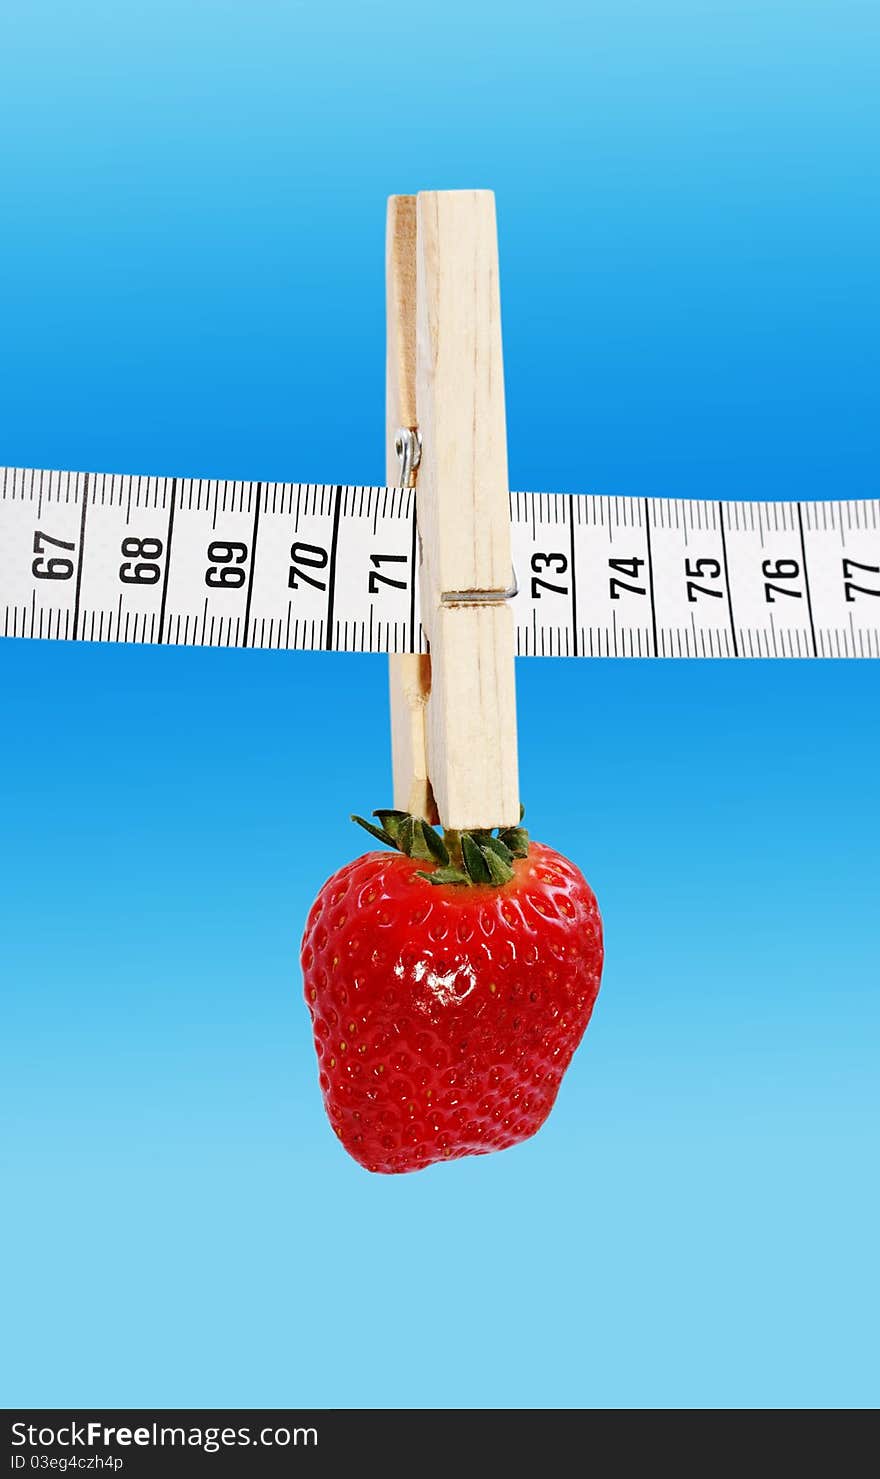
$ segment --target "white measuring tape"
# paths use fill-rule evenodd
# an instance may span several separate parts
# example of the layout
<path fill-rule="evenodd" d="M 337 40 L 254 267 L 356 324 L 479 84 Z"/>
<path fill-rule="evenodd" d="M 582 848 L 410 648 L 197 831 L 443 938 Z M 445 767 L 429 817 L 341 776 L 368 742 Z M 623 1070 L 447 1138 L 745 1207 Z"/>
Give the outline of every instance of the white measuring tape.
<path fill-rule="evenodd" d="M 426 651 L 420 624 L 414 490 L 70 473 L 0 469 L 0 633 L 7 637 L 371 652 Z M 736 502 L 514 493 L 510 495 L 514 568 L 519 591 L 512 599 L 519 655 L 715 657 L 880 657 L 880 501 Z"/>

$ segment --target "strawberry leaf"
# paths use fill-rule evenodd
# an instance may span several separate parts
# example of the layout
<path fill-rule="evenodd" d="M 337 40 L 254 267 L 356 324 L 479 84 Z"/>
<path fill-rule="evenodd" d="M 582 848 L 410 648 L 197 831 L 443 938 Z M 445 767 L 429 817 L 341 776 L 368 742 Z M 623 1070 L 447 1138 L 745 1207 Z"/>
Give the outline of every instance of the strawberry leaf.
<path fill-rule="evenodd" d="M 467 873 L 462 870 L 450 866 L 436 869 L 432 872 L 420 871 L 415 875 L 434 885 L 452 884 L 457 885 L 469 885 L 471 880 Z"/>
<path fill-rule="evenodd" d="M 469 833 L 463 833 L 461 837 L 462 854 L 465 865 L 470 876 L 474 883 L 489 883 L 491 879 L 491 873 L 489 865 L 482 851 Z"/>
<path fill-rule="evenodd" d="M 397 845 L 396 841 L 384 830 L 374 825 L 365 819 L 355 814 L 351 814 L 351 819 L 368 832 L 368 833 L 381 842 L 391 847 L 396 849 Z"/>
<path fill-rule="evenodd" d="M 512 861 L 514 855 L 499 837 L 488 836 L 483 844 L 484 851 L 488 849 L 493 852 L 505 863 L 509 865 Z"/>
<path fill-rule="evenodd" d="M 499 834 L 499 838 L 515 858 L 523 858 L 528 855 L 529 841 L 528 831 L 520 827 L 503 829 Z"/>
<path fill-rule="evenodd" d="M 419 860 L 434 861 L 435 859 L 427 840 L 425 824 L 419 819 L 415 819 L 413 823 L 412 845 L 410 851 L 410 856 Z"/>
<path fill-rule="evenodd" d="M 423 820 L 422 829 L 427 846 L 433 858 L 442 865 L 446 866 L 450 863 L 449 851 L 443 839 L 435 829 Z"/>
<path fill-rule="evenodd" d="M 496 886 L 501 886 L 513 879 L 513 870 L 509 863 L 505 862 L 493 849 L 487 846 L 481 850 L 489 871 L 491 883 Z"/>
<path fill-rule="evenodd" d="M 407 817 L 407 813 L 401 811 L 389 809 L 377 809 L 372 814 L 379 819 L 380 825 L 389 836 L 396 841 L 401 822 Z"/>
<path fill-rule="evenodd" d="M 412 856 L 412 851 L 414 839 L 415 822 L 412 816 L 406 814 L 397 827 L 396 844 L 399 850 L 408 856 Z"/>

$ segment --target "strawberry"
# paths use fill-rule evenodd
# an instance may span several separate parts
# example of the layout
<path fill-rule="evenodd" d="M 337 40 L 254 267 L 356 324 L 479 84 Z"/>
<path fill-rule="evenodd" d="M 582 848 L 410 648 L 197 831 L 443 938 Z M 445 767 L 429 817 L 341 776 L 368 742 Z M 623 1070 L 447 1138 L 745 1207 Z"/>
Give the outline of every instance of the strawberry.
<path fill-rule="evenodd" d="M 549 847 L 530 841 L 523 828 L 443 835 L 402 811 L 376 811 L 378 825 L 353 817 L 394 853 L 366 852 L 334 874 L 323 886 L 309 914 L 301 949 L 306 1001 L 312 1018 L 322 1092 L 331 1125 L 347 1151 L 369 1171 L 396 1173 L 422 1169 L 435 1161 L 506 1148 L 534 1134 L 548 1116 L 566 1068 L 586 1029 L 599 988 L 603 956 L 601 919 L 595 897 L 577 866 Z"/>

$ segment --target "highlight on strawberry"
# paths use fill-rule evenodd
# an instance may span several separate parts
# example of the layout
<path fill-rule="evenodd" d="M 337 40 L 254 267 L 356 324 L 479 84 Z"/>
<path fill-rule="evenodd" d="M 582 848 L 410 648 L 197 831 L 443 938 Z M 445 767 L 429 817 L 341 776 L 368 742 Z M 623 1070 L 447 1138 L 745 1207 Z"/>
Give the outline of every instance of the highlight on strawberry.
<path fill-rule="evenodd" d="M 322 1093 L 331 1126 L 347 1151 L 370 1172 L 399 1173 L 421 1169 L 435 1162 L 507 1148 L 533 1135 L 548 1117 L 565 1072 L 587 1026 L 599 988 L 603 959 L 602 924 L 595 896 L 577 866 L 550 847 L 530 840 L 524 827 L 443 833 L 405 812 L 385 809 L 373 812 L 376 822 L 352 818 L 392 852 L 369 851 L 337 871 L 322 887 L 309 913 L 301 948 L 306 1001 L 312 1020 Z"/>

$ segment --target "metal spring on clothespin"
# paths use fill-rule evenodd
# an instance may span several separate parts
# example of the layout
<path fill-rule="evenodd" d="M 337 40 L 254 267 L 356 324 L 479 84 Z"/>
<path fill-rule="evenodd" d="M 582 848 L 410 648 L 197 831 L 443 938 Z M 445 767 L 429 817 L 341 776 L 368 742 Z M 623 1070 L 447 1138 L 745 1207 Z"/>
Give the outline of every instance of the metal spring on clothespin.
<path fill-rule="evenodd" d="M 400 463 L 400 487 L 409 488 L 415 486 L 415 474 L 420 463 L 422 446 L 420 434 L 417 428 L 402 428 L 397 431 L 395 441 L 395 451 Z"/>

